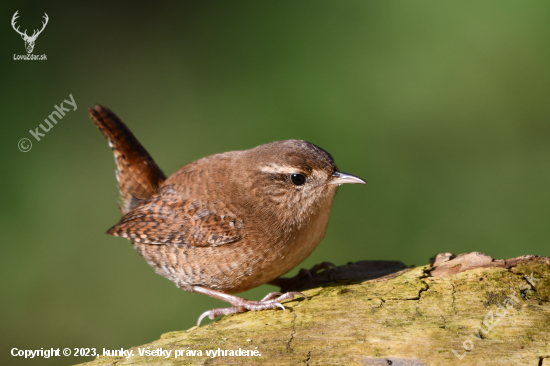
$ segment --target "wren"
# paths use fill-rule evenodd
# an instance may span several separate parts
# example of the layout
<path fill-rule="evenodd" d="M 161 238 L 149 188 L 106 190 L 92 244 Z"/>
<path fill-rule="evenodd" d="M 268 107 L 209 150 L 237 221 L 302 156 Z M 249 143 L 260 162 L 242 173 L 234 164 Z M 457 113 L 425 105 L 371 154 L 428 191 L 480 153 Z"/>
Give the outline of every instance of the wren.
<path fill-rule="evenodd" d="M 250 301 L 230 294 L 239 293 L 267 283 L 277 284 L 281 276 L 294 268 L 310 255 L 324 237 L 334 197 L 338 187 L 344 183 L 367 184 L 361 178 L 340 172 L 330 154 L 314 144 L 299 140 L 288 140 L 269 143 L 251 149 L 217 154 L 189 163 L 167 178 L 123 122 L 106 107 L 97 104 L 94 109 L 89 108 L 92 120 L 108 141 L 114 154 L 117 167 L 116 175 L 121 197 L 120 209 L 125 216 L 106 233 L 126 238 L 155 270 L 185 291 L 201 293 L 229 303 L 232 307 L 212 309 L 200 315 L 198 326 L 205 315 L 212 319 L 219 315 L 269 309 L 284 308 L 281 301 L 304 295 L 298 292 L 271 293 L 259 301 Z M 325 263 L 316 269 L 332 265 Z"/>

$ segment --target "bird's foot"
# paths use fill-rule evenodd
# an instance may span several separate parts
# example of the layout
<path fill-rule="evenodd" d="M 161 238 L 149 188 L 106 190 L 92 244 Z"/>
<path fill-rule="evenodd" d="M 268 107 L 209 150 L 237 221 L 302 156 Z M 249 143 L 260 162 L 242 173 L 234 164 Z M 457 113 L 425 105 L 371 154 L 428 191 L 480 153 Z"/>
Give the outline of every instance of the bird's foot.
<path fill-rule="evenodd" d="M 302 268 L 296 276 L 290 278 L 286 278 L 280 277 L 268 283 L 277 286 L 283 288 L 293 287 L 295 284 L 299 283 L 306 278 L 311 278 L 322 270 L 332 269 L 336 271 L 338 270 L 336 266 L 332 263 L 328 262 L 323 262 L 316 265 L 309 269 Z"/>
<path fill-rule="evenodd" d="M 216 308 L 205 312 L 199 317 L 197 325 L 199 326 L 202 320 L 207 316 L 212 319 L 220 315 L 225 315 L 237 313 L 241 313 L 247 311 L 256 311 L 280 308 L 285 309 L 285 307 L 280 303 L 285 300 L 292 299 L 296 296 L 306 297 L 305 295 L 299 292 L 288 292 L 284 294 L 278 292 L 274 292 L 269 294 L 259 301 L 253 301 L 229 295 L 232 297 L 231 301 L 225 300 L 234 306 L 233 307 L 221 308 Z"/>
<path fill-rule="evenodd" d="M 323 262 L 314 266 L 309 270 L 305 269 L 301 269 L 298 275 L 303 271 L 306 275 L 302 274 L 302 276 L 303 276 L 307 275 L 308 277 L 312 278 L 312 276 L 323 270 L 334 269 L 332 270 L 338 271 L 337 266 L 330 262 Z"/>

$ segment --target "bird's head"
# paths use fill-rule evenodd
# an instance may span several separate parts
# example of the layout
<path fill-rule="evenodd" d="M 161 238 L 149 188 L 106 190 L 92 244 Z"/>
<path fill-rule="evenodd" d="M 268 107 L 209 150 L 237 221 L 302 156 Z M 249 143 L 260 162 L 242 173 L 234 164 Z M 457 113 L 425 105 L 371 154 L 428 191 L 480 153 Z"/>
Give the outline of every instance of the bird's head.
<path fill-rule="evenodd" d="M 302 222 L 321 207 L 325 207 L 329 210 L 338 186 L 345 183 L 366 184 L 364 180 L 353 175 L 340 172 L 331 155 L 321 148 L 311 143 L 300 140 L 287 140 L 269 143 L 244 152 L 247 165 L 250 169 L 248 173 L 255 178 L 247 180 L 252 183 L 248 188 L 254 197 L 255 205 L 259 205 L 265 210 L 273 211 L 278 215 L 289 215 Z"/>

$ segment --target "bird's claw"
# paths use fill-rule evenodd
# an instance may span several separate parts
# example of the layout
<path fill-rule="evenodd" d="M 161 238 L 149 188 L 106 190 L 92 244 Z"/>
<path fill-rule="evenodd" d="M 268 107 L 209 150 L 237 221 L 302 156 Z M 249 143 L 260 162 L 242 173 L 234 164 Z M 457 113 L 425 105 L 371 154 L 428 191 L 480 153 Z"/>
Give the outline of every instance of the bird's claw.
<path fill-rule="evenodd" d="M 313 274 L 314 275 L 318 274 L 321 270 L 329 270 L 329 269 L 333 270 L 338 271 L 337 267 L 333 263 L 327 262 L 323 262 L 314 266 L 310 269 L 309 270 L 304 268 L 300 269 L 299 273 L 292 279 L 296 280 L 301 279 L 305 277 L 313 278 Z"/>
<path fill-rule="evenodd" d="M 292 299 L 296 296 L 300 296 L 304 298 L 308 298 L 305 295 L 299 292 L 288 292 L 284 294 L 277 292 L 269 294 L 260 301 L 252 301 L 241 299 L 235 302 L 233 307 L 221 308 L 216 308 L 205 312 L 198 318 L 197 326 L 199 326 L 203 319 L 208 316 L 211 320 L 220 315 L 225 315 L 237 313 L 241 313 L 247 311 L 256 311 L 280 308 L 286 311 L 286 308 L 281 303 L 282 301 Z"/>
<path fill-rule="evenodd" d="M 339 271 L 338 270 L 337 266 L 330 262 L 323 262 L 321 263 L 316 265 L 312 267 L 309 271 L 314 274 L 316 274 L 322 270 L 324 269 L 325 270 L 331 269 L 337 271 Z"/>

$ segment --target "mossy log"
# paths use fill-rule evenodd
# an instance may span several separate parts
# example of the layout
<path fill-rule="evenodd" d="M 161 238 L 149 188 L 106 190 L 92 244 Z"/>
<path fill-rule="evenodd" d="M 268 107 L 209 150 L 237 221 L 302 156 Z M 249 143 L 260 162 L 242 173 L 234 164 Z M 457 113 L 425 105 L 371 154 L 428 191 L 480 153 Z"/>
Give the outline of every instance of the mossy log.
<path fill-rule="evenodd" d="M 408 269 L 401 262 L 358 262 L 319 273 L 283 290 L 302 290 L 308 297 L 284 302 L 286 309 L 244 313 L 226 316 L 208 325 L 164 334 L 159 340 L 132 349 L 133 357 L 100 357 L 84 365 L 203 365 L 207 364 L 350 365 L 550 365 L 550 258 L 525 256 L 508 260 L 495 260 L 485 254 L 475 252 L 454 256 L 448 253 L 438 255 L 430 265 Z M 153 351 L 159 349 L 172 352 L 168 358 L 156 355 L 140 356 L 139 350 Z M 248 356 L 234 355 L 239 349 L 248 351 Z M 228 351 L 226 356 L 220 355 L 219 350 Z"/>

